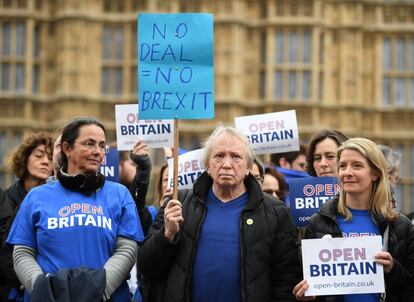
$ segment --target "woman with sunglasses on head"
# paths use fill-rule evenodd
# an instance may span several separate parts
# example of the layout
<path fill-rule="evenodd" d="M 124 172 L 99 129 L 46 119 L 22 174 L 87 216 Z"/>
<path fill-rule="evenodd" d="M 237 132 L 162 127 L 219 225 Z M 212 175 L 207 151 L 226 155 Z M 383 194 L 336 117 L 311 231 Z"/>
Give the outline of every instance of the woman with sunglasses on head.
<path fill-rule="evenodd" d="M 7 242 L 14 246 L 13 256 L 16 273 L 26 290 L 25 301 L 44 299 L 46 293 L 62 296 L 70 297 L 71 301 L 98 301 L 110 299 L 114 301 L 130 301 L 129 291 L 126 280 L 136 258 L 137 242 L 144 238 L 134 202 L 126 187 L 106 180 L 98 170 L 108 149 L 106 144 L 105 129 L 100 122 L 92 118 L 76 118 L 68 123 L 63 130 L 61 140 L 61 159 L 62 167 L 58 173 L 56 182 L 42 186 L 31 191 L 26 197 L 14 222 Z"/>
<path fill-rule="evenodd" d="M 387 250 L 377 253 L 374 258 L 378 264 L 383 265 L 386 294 L 386 301 L 395 302 L 408 302 L 413 301 L 414 293 L 414 228 L 409 220 L 404 215 L 396 213 L 391 207 L 387 168 L 384 156 L 374 142 L 364 138 L 355 138 L 347 141 L 338 149 L 336 157 L 341 190 L 340 194 L 323 205 L 319 212 L 312 216 L 308 225 L 305 236 L 308 239 L 321 238 L 327 235 L 338 237 L 381 235 L 388 246 Z M 379 302 L 381 298 L 379 293 L 323 297 L 319 297 L 318 301 L 364 302 L 369 301 Z M 309 300 L 316 298 L 303 296 L 309 285 L 305 279 L 295 286 L 293 293 L 298 300 Z"/>

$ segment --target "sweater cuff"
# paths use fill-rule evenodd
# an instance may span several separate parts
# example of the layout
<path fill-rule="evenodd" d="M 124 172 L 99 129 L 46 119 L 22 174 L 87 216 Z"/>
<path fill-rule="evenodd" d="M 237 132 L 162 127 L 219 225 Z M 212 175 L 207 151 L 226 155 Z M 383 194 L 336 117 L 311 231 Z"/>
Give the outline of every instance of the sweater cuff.
<path fill-rule="evenodd" d="M 181 236 L 181 232 L 177 233 L 174 238 L 172 242 L 168 241 L 165 237 L 164 235 L 165 229 L 164 225 L 154 237 L 155 243 L 160 249 L 165 250 L 170 250 L 176 248 L 180 240 Z"/>

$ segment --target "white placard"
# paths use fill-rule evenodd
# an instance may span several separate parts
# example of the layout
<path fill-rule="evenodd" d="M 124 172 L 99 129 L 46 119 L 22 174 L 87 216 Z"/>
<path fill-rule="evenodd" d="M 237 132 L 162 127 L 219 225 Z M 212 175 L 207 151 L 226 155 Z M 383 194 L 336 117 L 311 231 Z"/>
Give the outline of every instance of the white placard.
<path fill-rule="evenodd" d="M 117 147 L 118 150 L 132 150 L 139 137 L 140 139 L 151 148 L 173 147 L 174 124 L 172 120 L 138 120 L 138 104 L 129 104 L 127 105 L 115 105 L 115 112 L 116 125 Z"/>
<path fill-rule="evenodd" d="M 237 117 L 235 119 L 235 126 L 246 134 L 256 154 L 278 153 L 295 151 L 299 150 L 299 136 L 295 110 L 256 115 Z"/>
<path fill-rule="evenodd" d="M 192 188 L 194 182 L 205 170 L 202 158 L 203 153 L 204 149 L 198 149 L 183 154 L 178 157 L 178 189 L 188 189 Z M 170 158 L 168 161 L 169 170 L 168 181 L 169 187 L 173 187 L 173 158 Z"/>
<path fill-rule="evenodd" d="M 382 250 L 382 236 L 363 236 L 361 237 L 335 238 L 312 239 L 302 240 L 302 255 L 304 279 L 308 281 L 309 287 L 305 294 L 307 296 L 332 295 L 372 293 L 380 293 L 384 292 L 384 281 L 383 266 L 376 263 L 374 259 L 374 255 Z"/>

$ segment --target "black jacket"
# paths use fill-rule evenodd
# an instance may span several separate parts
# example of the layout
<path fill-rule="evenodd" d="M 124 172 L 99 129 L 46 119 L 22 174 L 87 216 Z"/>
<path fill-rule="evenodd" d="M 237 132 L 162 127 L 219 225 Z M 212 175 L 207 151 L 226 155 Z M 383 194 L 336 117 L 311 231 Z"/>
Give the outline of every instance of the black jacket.
<path fill-rule="evenodd" d="M 301 275 L 298 247 L 296 240 L 296 230 L 288 209 L 285 204 L 262 192 L 259 185 L 251 174 L 245 179 L 248 195 L 248 202 L 240 217 L 241 293 L 243 302 L 296 301 L 292 293 L 293 287 L 300 281 Z M 205 173 L 198 178 L 191 191 L 180 192 L 182 204 L 184 221 L 173 243 L 169 243 L 164 237 L 163 216 L 163 208 L 158 215 L 154 227 L 155 231 L 145 240 L 138 252 L 138 265 L 143 274 L 157 290 L 162 286 L 164 292 L 163 297 L 149 298 L 144 291 L 144 301 L 191 302 L 191 276 L 193 263 L 201 226 L 206 214 L 205 198 L 212 185 L 212 179 Z M 245 222 L 251 218 L 254 222 L 251 226 Z"/>
<path fill-rule="evenodd" d="M 6 190 L 4 194 L 0 209 L 0 233 L 1 237 L 0 254 L 0 295 L 1 301 L 6 301 L 9 290 L 13 287 L 19 288 L 20 283 L 13 269 L 13 261 L 12 256 L 13 248 L 5 244 L 7 237 L 16 214 L 21 204 L 27 193 L 24 187 L 24 181 L 19 180 Z"/>
<path fill-rule="evenodd" d="M 146 205 L 146 198 L 149 184 L 149 180 L 151 173 L 152 166 L 151 161 L 148 155 L 143 156 L 143 155 L 138 156 L 130 152 L 130 158 L 136 163 L 136 172 L 134 178 L 132 182 L 126 185 L 133 198 L 138 211 L 142 228 L 145 236 L 148 233 L 149 229 L 152 224 L 152 217 Z"/>
<path fill-rule="evenodd" d="M 396 221 L 391 222 L 386 220 L 383 216 L 377 215 L 373 215 L 373 220 L 379 227 L 382 236 L 388 224 L 389 226 L 389 242 L 388 250 L 393 258 L 393 267 L 390 273 L 385 274 L 386 297 L 386 301 L 391 302 L 410 302 L 414 301 L 414 228 L 408 218 L 401 214 Z M 338 209 L 338 197 L 336 197 L 322 206 L 318 213 L 314 214 L 311 218 L 306 230 L 305 237 L 309 239 L 314 238 L 321 238 L 326 234 L 330 234 L 334 237 L 343 237 L 337 221 Z M 329 301 L 335 301 L 333 297 L 320 298 Z"/>
<path fill-rule="evenodd" d="M 56 275 L 50 274 L 43 274 L 37 278 L 34 284 L 33 290 L 30 296 L 32 302 L 68 302 L 72 301 L 81 302 L 101 302 L 103 297 L 106 284 L 106 275 L 104 269 L 95 269 L 83 267 L 80 267 L 75 269 L 62 269 L 58 271 Z"/>

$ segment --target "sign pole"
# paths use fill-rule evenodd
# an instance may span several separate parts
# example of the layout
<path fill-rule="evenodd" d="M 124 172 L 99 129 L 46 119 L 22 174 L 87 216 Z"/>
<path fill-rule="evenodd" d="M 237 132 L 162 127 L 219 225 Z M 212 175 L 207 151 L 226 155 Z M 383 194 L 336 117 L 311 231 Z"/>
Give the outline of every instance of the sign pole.
<path fill-rule="evenodd" d="M 173 160 L 173 199 L 177 200 L 178 198 L 178 160 L 179 140 L 179 139 L 178 118 L 176 116 L 174 119 L 174 139 Z"/>

